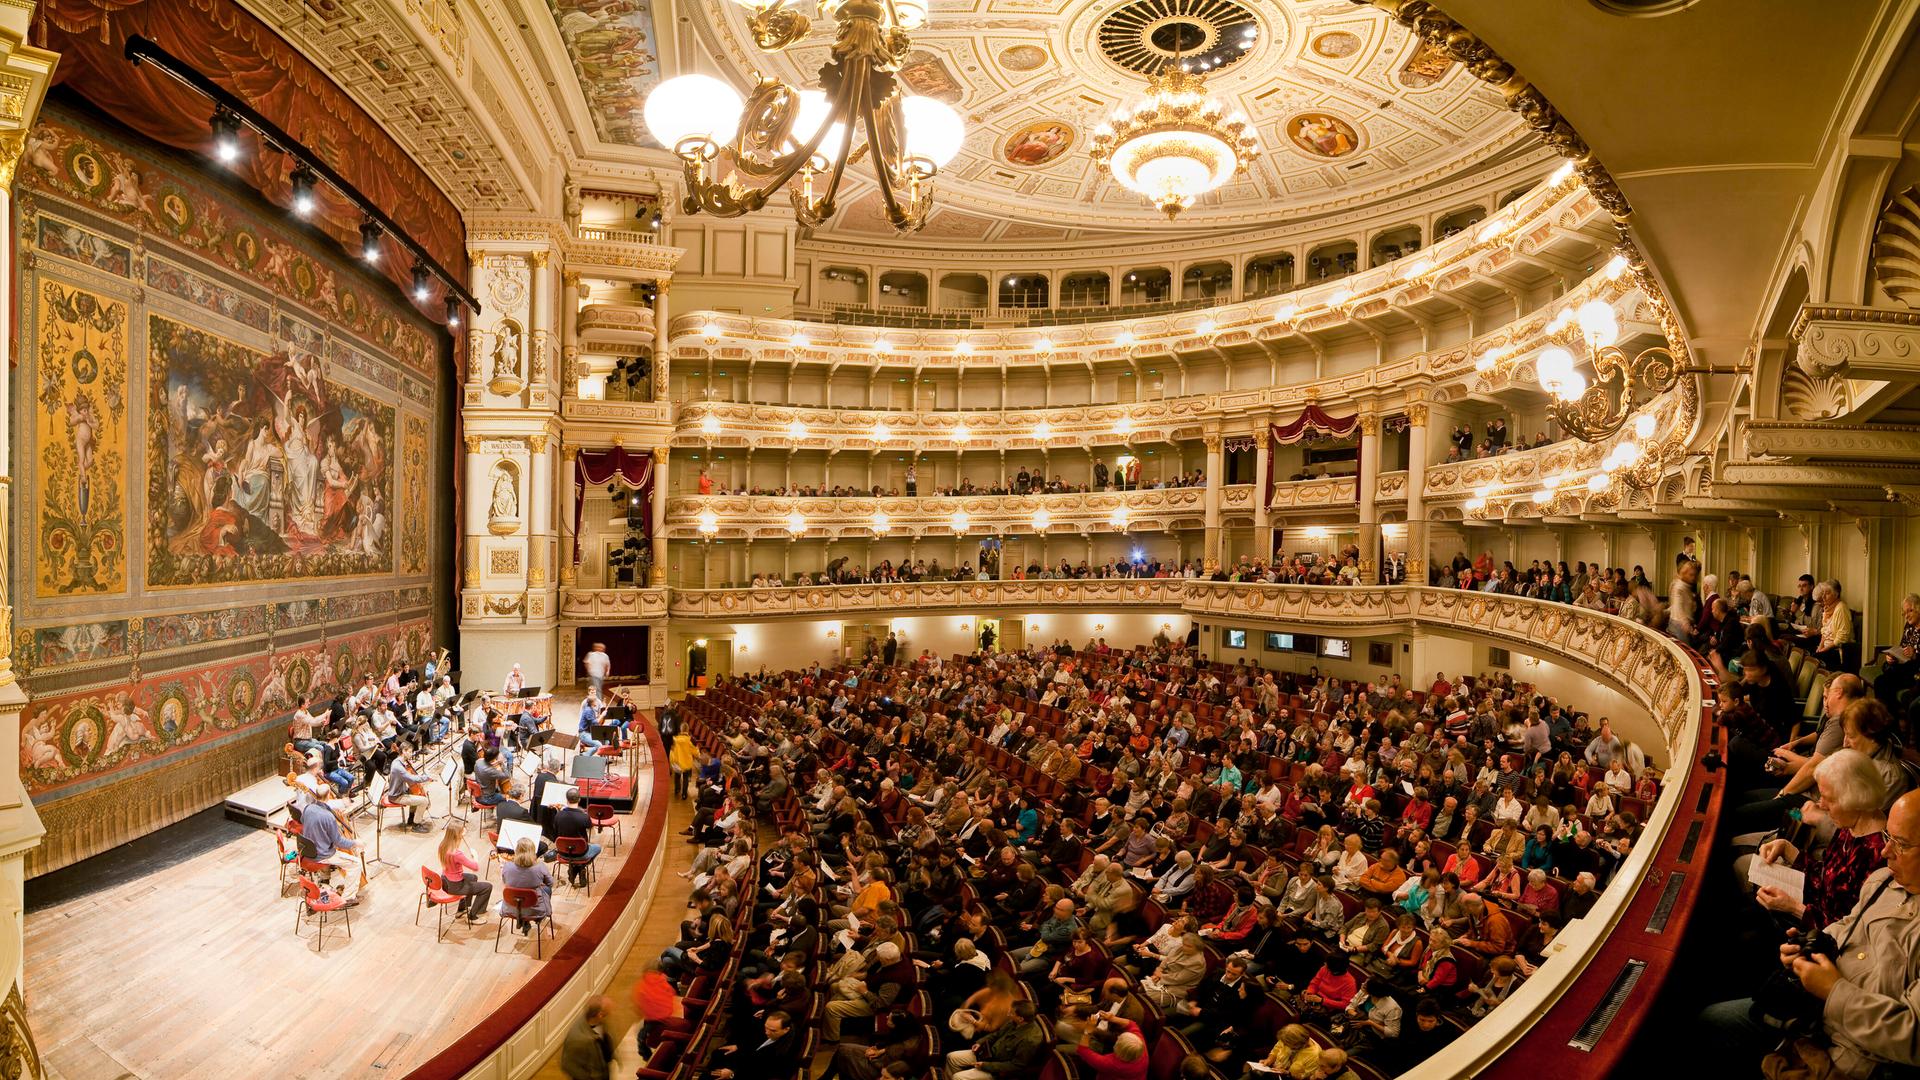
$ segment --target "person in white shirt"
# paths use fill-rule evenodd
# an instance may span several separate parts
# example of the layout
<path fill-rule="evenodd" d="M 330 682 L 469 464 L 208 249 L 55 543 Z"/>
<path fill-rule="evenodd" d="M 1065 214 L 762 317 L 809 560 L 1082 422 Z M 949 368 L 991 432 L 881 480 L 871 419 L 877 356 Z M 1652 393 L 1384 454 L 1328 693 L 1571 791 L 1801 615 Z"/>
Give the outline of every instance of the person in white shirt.
<path fill-rule="evenodd" d="M 1503 793 L 1496 803 L 1493 812 L 1493 818 L 1494 822 L 1510 821 L 1518 824 L 1526 812 L 1526 807 L 1515 795 L 1513 791 L 1509 790 Z"/>
<path fill-rule="evenodd" d="M 1619 757 L 1615 757 L 1603 777 L 1606 784 L 1613 789 L 1619 795 L 1624 796 L 1630 794 L 1633 788 L 1633 777 Z"/>
<path fill-rule="evenodd" d="M 604 694 L 604 682 L 610 672 L 611 660 L 604 643 L 595 643 L 583 661 L 583 666 L 588 677 L 591 690 L 597 695 Z"/>
<path fill-rule="evenodd" d="M 506 677 L 503 686 L 503 693 L 509 696 L 516 695 L 524 688 L 525 682 L 520 663 L 515 663 Z"/>

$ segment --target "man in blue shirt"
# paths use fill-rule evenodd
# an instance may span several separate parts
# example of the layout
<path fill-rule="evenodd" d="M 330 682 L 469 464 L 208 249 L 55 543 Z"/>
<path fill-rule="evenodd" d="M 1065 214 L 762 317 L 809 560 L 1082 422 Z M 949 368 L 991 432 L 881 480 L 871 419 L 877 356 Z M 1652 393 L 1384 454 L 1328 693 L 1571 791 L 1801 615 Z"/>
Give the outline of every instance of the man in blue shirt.
<path fill-rule="evenodd" d="M 315 860 L 334 866 L 345 880 L 341 892 L 348 905 L 356 904 L 360 878 L 364 873 L 364 858 L 358 842 L 344 837 L 334 811 L 324 802 L 316 801 L 307 805 L 300 817 L 302 837 L 313 845 Z"/>
<path fill-rule="evenodd" d="M 578 734 L 581 751 L 593 751 L 603 744 L 591 737 L 591 728 L 595 725 L 602 710 L 595 691 L 589 688 L 581 707 L 578 728 Z"/>

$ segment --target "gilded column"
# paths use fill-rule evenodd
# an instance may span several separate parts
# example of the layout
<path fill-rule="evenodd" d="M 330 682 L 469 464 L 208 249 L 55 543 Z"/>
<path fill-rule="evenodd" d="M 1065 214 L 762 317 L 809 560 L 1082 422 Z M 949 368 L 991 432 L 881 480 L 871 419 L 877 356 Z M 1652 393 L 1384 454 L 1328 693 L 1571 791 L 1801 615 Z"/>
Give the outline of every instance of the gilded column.
<path fill-rule="evenodd" d="M 577 341 L 577 325 L 581 294 L 581 278 L 577 272 L 564 272 L 562 276 L 562 297 L 559 316 L 560 362 L 558 380 L 563 396 L 577 396 L 580 374 L 577 369 L 579 356 Z"/>
<path fill-rule="evenodd" d="M 1267 501 L 1270 482 L 1269 419 L 1264 416 L 1256 417 L 1255 450 L 1256 470 L 1253 496 L 1254 510 L 1254 539 L 1255 555 L 1262 560 L 1270 560 L 1272 555 L 1271 519 Z"/>
<path fill-rule="evenodd" d="M 531 389 L 530 403 L 537 408 L 549 405 L 551 387 L 555 379 L 552 362 L 554 347 L 552 324 L 554 297 L 548 251 L 536 250 L 527 255 L 529 269 L 528 384 Z"/>
<path fill-rule="evenodd" d="M 653 359 L 653 401 L 667 401 L 669 397 L 669 380 L 671 351 L 669 336 L 670 305 L 669 301 L 670 281 L 662 279 L 655 282 L 657 286 L 654 313 L 655 325 Z"/>
<path fill-rule="evenodd" d="M 577 464 L 578 446 L 564 445 L 561 452 L 561 468 L 560 489 L 563 494 L 558 510 L 561 520 L 561 549 L 559 555 L 559 582 L 563 587 L 576 585 L 578 568 L 577 553 L 578 542 L 574 529 L 574 505 L 578 498 Z"/>
<path fill-rule="evenodd" d="M 667 446 L 657 446 L 652 451 L 653 471 L 651 501 L 651 569 L 648 580 L 651 585 L 660 586 L 665 584 L 667 551 L 666 513 L 669 482 L 668 470 L 670 450 Z"/>
<path fill-rule="evenodd" d="M 1427 440 L 1428 404 L 1415 402 L 1407 407 L 1408 429 L 1407 510 L 1407 550 L 1406 581 L 1410 584 L 1421 585 L 1426 583 L 1426 563 L 1428 559 L 1428 523 L 1424 506 L 1425 473 L 1429 452 Z"/>
<path fill-rule="evenodd" d="M 1209 573 L 1219 567 L 1221 553 L 1221 504 L 1224 468 L 1223 468 L 1222 436 L 1216 431 L 1205 434 L 1204 441 L 1206 455 L 1204 501 L 1205 552 L 1203 560 Z"/>
<path fill-rule="evenodd" d="M 1367 412 L 1359 417 L 1360 441 L 1359 447 L 1358 494 L 1360 569 L 1361 582 L 1376 583 L 1379 546 L 1379 526 L 1376 502 L 1380 426 L 1378 414 Z"/>

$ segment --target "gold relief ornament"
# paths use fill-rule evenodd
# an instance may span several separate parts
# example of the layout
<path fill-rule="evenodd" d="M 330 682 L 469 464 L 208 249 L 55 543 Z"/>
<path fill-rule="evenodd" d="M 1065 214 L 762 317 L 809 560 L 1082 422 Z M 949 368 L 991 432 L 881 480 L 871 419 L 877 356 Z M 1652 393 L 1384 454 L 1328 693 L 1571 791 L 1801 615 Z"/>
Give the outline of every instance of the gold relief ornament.
<path fill-rule="evenodd" d="M 24 149 L 27 135 L 26 128 L 0 131 L 0 188 L 11 190 L 19 161 Z"/>
<path fill-rule="evenodd" d="M 527 253 L 527 263 L 534 269 L 544 269 L 549 263 L 549 252 L 543 248 Z"/>
<path fill-rule="evenodd" d="M 1409 404 L 1406 408 L 1406 415 L 1409 425 L 1422 427 L 1427 424 L 1429 413 L 1429 406 L 1425 404 Z"/>

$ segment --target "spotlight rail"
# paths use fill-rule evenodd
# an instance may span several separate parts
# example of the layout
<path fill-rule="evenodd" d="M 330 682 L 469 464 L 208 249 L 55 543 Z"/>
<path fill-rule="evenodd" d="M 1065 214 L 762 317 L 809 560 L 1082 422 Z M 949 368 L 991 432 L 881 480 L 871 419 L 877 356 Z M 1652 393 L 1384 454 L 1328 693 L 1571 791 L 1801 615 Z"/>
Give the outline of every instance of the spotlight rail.
<path fill-rule="evenodd" d="M 249 105 L 151 40 L 137 34 L 130 36 L 123 51 L 127 60 L 136 66 L 146 63 L 211 101 L 217 110 L 237 120 L 241 126 L 252 129 L 263 143 L 293 159 L 297 171 L 303 167 L 363 213 L 367 224 L 392 237 L 412 254 L 415 265 L 422 266 L 476 316 L 483 310 L 475 297 L 429 253 L 379 207 L 311 151 Z M 401 288 L 411 299 L 414 290 Z M 448 328 L 457 329 L 457 320 Z"/>

